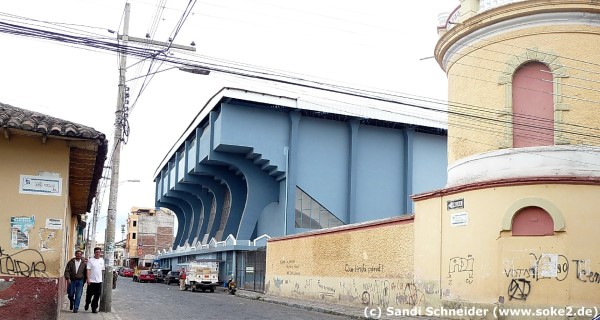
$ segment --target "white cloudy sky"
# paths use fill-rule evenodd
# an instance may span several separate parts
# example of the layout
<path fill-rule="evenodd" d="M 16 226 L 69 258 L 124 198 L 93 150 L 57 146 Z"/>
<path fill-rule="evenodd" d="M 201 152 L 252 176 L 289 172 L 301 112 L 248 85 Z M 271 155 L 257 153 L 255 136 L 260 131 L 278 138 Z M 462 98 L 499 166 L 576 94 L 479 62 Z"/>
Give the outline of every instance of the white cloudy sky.
<path fill-rule="evenodd" d="M 197 2 L 174 43 L 187 45 L 194 41 L 198 50 L 192 55 L 176 50 L 171 51 L 176 57 L 227 64 L 224 60 L 300 74 L 305 78 L 316 78 L 320 81 L 386 90 L 446 100 L 446 77 L 433 59 L 420 60 L 431 55 L 437 39 L 436 29 L 438 13 L 452 11 L 458 4 L 458 0 L 432 0 L 426 1 L 374 0 L 370 1 L 312 0 L 295 1 L 269 0 L 205 0 Z M 93 127 L 112 138 L 118 79 L 116 54 L 81 49 L 54 42 L 22 37 L 0 33 L 0 102 L 43 113 Z M 119 192 L 116 240 L 121 240 L 120 225 L 125 223 L 129 207 L 154 207 L 154 191 L 153 174 L 165 155 L 206 100 L 223 86 L 272 87 L 270 83 L 259 83 L 217 73 L 206 76 L 190 74 L 174 69 L 156 74 L 133 108 L 130 118 L 131 133 L 128 144 L 123 148 L 120 180 L 141 179 L 141 183 L 125 183 L 120 186 Z M 112 37 L 105 29 L 119 29 L 125 2 L 121 0 L 20 0 L 1 3 L 0 8 L 0 22 L 31 26 L 31 22 L 16 18 L 12 15 L 59 23 L 70 23 L 70 27 Z M 131 2 L 130 35 L 140 37 L 151 31 L 155 40 L 165 41 L 172 32 L 189 1 L 136 0 Z M 97 230 L 97 239 L 103 240 L 108 199 L 106 195 Z M 148 69 L 148 63 L 128 67 L 127 79 L 144 75 Z M 142 78 L 128 82 L 135 100 L 142 82 Z M 165 7 L 161 14 L 158 8 L 159 1 Z M 138 61 L 130 56 L 128 66 Z"/>

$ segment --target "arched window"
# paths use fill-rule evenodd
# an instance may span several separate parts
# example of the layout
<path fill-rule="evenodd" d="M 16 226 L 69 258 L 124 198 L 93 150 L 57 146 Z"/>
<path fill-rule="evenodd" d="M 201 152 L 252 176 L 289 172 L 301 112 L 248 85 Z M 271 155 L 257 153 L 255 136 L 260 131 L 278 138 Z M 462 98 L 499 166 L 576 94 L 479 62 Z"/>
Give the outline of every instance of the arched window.
<path fill-rule="evenodd" d="M 545 64 L 538 62 L 529 62 L 518 68 L 514 74 L 512 84 L 513 130 L 513 148 L 524 147 L 554 145 L 554 111 L 553 78 L 549 68 Z"/>
<path fill-rule="evenodd" d="M 512 221 L 512 236 L 539 236 L 554 235 L 554 222 L 550 214 L 543 209 L 535 206 L 530 206 L 522 209 L 515 214 Z"/>

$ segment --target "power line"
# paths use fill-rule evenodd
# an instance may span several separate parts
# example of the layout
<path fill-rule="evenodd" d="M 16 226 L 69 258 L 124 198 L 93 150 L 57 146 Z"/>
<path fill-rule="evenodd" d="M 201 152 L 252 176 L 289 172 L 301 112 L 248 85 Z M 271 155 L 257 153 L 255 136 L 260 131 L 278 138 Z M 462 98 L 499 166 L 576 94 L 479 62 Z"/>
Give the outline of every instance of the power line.
<path fill-rule="evenodd" d="M 600 166 L 600 163 L 592 163 L 576 160 L 569 158 L 561 158 L 534 152 L 528 152 L 525 150 L 520 150 L 526 153 L 537 156 L 562 160 L 570 162 L 594 166 Z M 482 145 L 489 147 L 497 148 L 499 146 L 483 142 L 479 139 L 477 140 L 461 136 L 455 136 L 448 133 L 448 138 L 455 138 L 470 142 L 470 143 Z M 465 127 L 464 122 L 462 128 L 465 128 L 469 130 L 478 132 L 485 131 L 489 131 L 489 128 L 482 128 L 479 122 L 475 123 L 470 123 Z M 336 110 L 343 113 L 353 113 L 346 109 L 339 109 L 329 105 L 320 104 L 314 101 L 310 101 L 312 103 Z M 267 84 L 267 85 L 280 90 L 296 93 L 296 91 L 274 86 L 271 84 Z M 597 152 L 587 152 L 591 154 L 596 154 L 600 149 L 599 147 L 593 148 L 589 146 L 579 146 L 582 147 L 588 147 L 591 151 L 593 150 Z M 493 129 L 492 133 L 504 134 L 503 130 L 504 126 L 498 129 Z M 338 100 L 320 97 L 322 99 L 337 102 L 343 102 Z M 363 106 L 357 104 L 346 102 L 342 103 L 353 104 L 357 106 Z M 354 116 L 360 117 L 360 114 L 354 113 Z M 241 77 L 239 78 L 246 79 Z"/>
<path fill-rule="evenodd" d="M 196 61 L 168 58 L 158 58 L 159 61 L 196 67 L 203 67 L 209 70 L 257 79 L 261 80 L 278 82 L 291 85 L 301 86 L 314 89 L 347 94 L 357 97 L 410 106 L 432 111 L 440 111 L 438 110 L 416 105 L 400 101 L 393 100 L 389 98 L 379 97 L 366 94 L 362 91 L 361 93 L 342 91 L 338 89 L 324 88 L 322 87 L 329 84 L 319 83 L 305 84 L 294 82 L 287 80 L 270 78 L 266 76 L 236 71 L 220 68 L 198 65 Z M 102 42 L 98 43 L 81 42 L 73 41 L 82 45 L 89 45 L 95 47 L 99 47 L 104 44 L 106 49 L 118 52 L 126 52 L 133 55 L 144 56 L 147 51 L 140 51 L 136 48 L 131 46 L 116 46 L 113 44 L 108 45 Z M 57 37 L 55 32 L 49 32 L 49 35 L 42 32 L 42 35 L 36 34 L 35 35 L 42 38 L 61 41 L 65 39 L 70 40 L 72 39 L 60 34 Z M 31 35 L 20 29 L 15 33 L 20 34 L 24 33 L 28 35 Z M 31 28 L 26 28 L 25 31 L 30 31 Z M 300 79 L 303 81 L 312 82 L 305 79 Z M 76 37 L 75 40 L 81 40 Z M 274 76 L 285 77 L 281 75 Z M 575 134 L 580 133 L 569 132 Z"/>
<path fill-rule="evenodd" d="M 196 2 L 196 0 L 189 0 L 188 4 L 176 26 L 168 40 L 169 44 L 166 49 L 160 50 L 163 54 L 169 50 L 188 17 Z M 152 72 L 152 67 L 153 63 L 156 59 L 158 54 L 151 59 L 150 65 L 147 72 L 136 98 L 131 106 L 131 112 L 135 107 L 138 100 L 156 74 L 156 72 Z M 156 70 L 158 71 L 162 65 L 166 61 L 162 60 L 160 64 Z M 147 83 L 146 81 L 150 75 L 150 78 Z"/>

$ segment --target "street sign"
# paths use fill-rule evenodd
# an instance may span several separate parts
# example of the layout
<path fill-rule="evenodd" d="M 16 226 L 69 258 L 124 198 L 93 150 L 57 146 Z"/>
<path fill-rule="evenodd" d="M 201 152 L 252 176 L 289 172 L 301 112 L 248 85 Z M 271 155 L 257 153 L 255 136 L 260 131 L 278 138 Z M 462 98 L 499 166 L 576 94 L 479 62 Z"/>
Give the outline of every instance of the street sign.
<path fill-rule="evenodd" d="M 461 199 L 451 200 L 447 201 L 447 210 L 457 209 L 461 209 L 464 208 L 464 200 L 462 197 Z"/>

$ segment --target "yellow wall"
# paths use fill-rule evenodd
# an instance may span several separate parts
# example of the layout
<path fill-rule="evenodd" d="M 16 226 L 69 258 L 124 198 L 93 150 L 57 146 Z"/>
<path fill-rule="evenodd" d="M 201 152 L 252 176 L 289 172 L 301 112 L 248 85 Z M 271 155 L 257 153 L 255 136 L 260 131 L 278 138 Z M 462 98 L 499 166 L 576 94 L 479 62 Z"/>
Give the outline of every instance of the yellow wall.
<path fill-rule="evenodd" d="M 309 300 L 321 300 L 350 305 L 396 306 L 414 304 L 416 299 L 422 299 L 421 288 L 416 288 L 413 282 L 413 225 L 411 220 L 394 220 L 393 223 L 373 226 L 368 224 L 354 229 L 322 234 L 275 239 L 270 240 L 267 245 L 266 293 Z"/>
<path fill-rule="evenodd" d="M 439 283 L 440 297 L 427 296 L 429 305 L 455 306 L 459 303 L 464 306 L 470 304 L 492 308 L 497 303 L 509 307 L 537 307 L 597 306 L 600 298 L 600 253 L 595 246 L 597 242 L 597 223 L 589 223 L 596 221 L 600 203 L 599 186 L 555 184 L 542 184 L 490 188 L 468 191 L 417 201 L 415 223 L 415 282 Z M 522 208 L 523 204 L 544 206 L 555 209 L 555 225 L 563 218 L 565 231 L 556 231 L 553 236 L 535 237 L 513 237 L 510 231 L 502 231 L 502 224 L 505 219 L 511 220 L 514 213 Z M 522 278 L 529 282 L 528 288 L 522 287 L 528 294 L 525 300 L 511 299 L 509 288 L 513 279 Z M 546 260 L 556 255 L 558 268 L 556 277 L 546 278 L 531 271 L 532 267 L 541 271 L 551 264 Z M 436 226 L 436 220 L 441 220 L 441 250 L 436 250 L 436 245 L 423 232 Z M 460 212 L 468 213 L 468 224 L 464 226 L 450 226 L 451 215 Z M 464 198 L 465 208 L 447 210 L 446 201 Z M 436 253 L 439 257 L 427 256 L 426 252 Z"/>
<path fill-rule="evenodd" d="M 69 149 L 65 141 L 48 138 L 44 145 L 40 136 L 32 137 L 17 135 L 11 135 L 9 142 L 4 137 L 0 137 L 0 176 L 2 180 L 0 187 L 0 224 L 3 228 L 0 239 L 0 247 L 3 260 L 0 276 L 60 277 L 64 264 L 63 254 L 73 255 L 73 239 L 66 240 L 66 231 L 71 232 L 75 226 L 75 221 L 71 219 L 70 209 L 68 205 L 68 191 Z M 37 175 L 41 172 L 58 173 L 62 181 L 62 196 L 52 196 L 24 194 L 19 194 L 19 187 L 20 175 Z M 35 217 L 34 227 L 29 232 L 29 244 L 28 249 L 16 249 L 11 247 L 11 217 L 31 217 Z M 46 229 L 46 222 L 47 218 L 62 219 L 63 229 Z M 12 264 L 8 262 L 7 256 L 12 258 Z M 19 264 L 19 269 L 15 270 L 14 264 Z"/>

